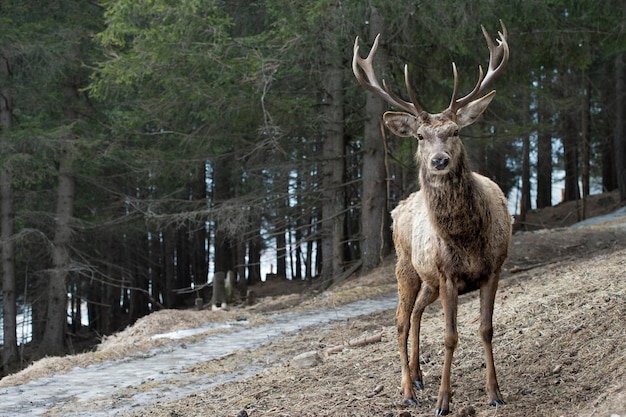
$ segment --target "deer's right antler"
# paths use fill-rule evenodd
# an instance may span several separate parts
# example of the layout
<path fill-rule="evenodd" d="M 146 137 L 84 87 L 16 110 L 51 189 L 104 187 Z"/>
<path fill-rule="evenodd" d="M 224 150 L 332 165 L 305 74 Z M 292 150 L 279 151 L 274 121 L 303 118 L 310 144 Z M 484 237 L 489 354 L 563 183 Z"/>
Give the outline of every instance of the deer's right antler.
<path fill-rule="evenodd" d="M 380 34 L 378 34 L 375 39 L 374 43 L 366 59 L 361 58 L 359 54 L 359 38 L 357 37 L 355 41 L 352 65 L 353 73 L 360 84 L 369 91 L 382 98 L 390 104 L 418 116 L 423 110 L 415 98 L 410 83 L 408 73 L 408 67 L 406 64 L 404 70 L 405 78 L 405 82 L 411 102 L 404 101 L 393 94 L 383 79 L 383 87 L 381 87 L 378 81 L 373 68 L 373 59 L 379 43 Z M 367 77 L 367 80 L 364 79 L 358 67 L 360 67 Z"/>

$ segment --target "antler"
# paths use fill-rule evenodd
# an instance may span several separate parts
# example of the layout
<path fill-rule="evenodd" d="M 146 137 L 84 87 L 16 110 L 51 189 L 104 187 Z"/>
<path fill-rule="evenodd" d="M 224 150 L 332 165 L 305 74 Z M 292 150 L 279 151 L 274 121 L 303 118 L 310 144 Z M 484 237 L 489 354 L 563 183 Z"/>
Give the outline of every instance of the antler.
<path fill-rule="evenodd" d="M 509 49 L 507 41 L 507 30 L 501 19 L 500 21 L 502 32 L 498 31 L 499 39 L 496 39 L 498 45 L 496 46 L 487 32 L 485 28 L 481 25 L 483 34 L 487 42 L 490 53 L 489 65 L 487 73 L 484 77 L 482 66 L 479 65 L 479 78 L 477 83 L 473 90 L 466 96 L 457 100 L 458 86 L 458 75 L 455 63 L 453 63 L 454 87 L 449 109 L 455 112 L 469 103 L 482 93 L 491 81 L 493 81 L 506 65 L 509 58 Z"/>
<path fill-rule="evenodd" d="M 370 51 L 366 59 L 361 58 L 359 54 L 359 37 L 355 39 L 352 67 L 355 77 L 362 86 L 371 92 L 379 96 L 392 105 L 412 113 L 417 116 L 423 111 L 419 104 L 415 98 L 410 83 L 408 73 L 408 67 L 406 64 L 404 70 L 406 87 L 410 96 L 411 102 L 404 101 L 393 94 L 383 79 L 383 87 L 381 87 L 378 81 L 373 68 L 373 59 L 377 49 L 380 35 L 378 34 Z M 362 67 L 361 68 L 367 77 L 367 80 L 364 79 L 358 67 Z"/>

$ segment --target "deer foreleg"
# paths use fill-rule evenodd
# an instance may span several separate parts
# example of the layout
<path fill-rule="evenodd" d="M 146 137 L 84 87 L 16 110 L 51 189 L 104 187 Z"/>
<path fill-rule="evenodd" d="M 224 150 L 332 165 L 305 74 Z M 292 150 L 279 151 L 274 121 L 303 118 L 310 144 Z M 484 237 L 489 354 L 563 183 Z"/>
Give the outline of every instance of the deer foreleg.
<path fill-rule="evenodd" d="M 456 284 L 452 279 L 448 278 L 440 285 L 440 293 L 443 309 L 445 321 L 445 335 L 444 340 L 445 352 L 442 376 L 435 413 L 436 416 L 449 414 L 450 408 L 450 403 L 452 395 L 450 378 L 453 355 L 458 342 L 457 321 L 457 313 L 458 291 Z"/>
<path fill-rule="evenodd" d="M 411 356 L 409 364 L 409 367 L 411 371 L 411 379 L 415 388 L 422 390 L 424 387 L 422 374 L 419 361 L 420 351 L 420 331 L 422 315 L 426 307 L 436 300 L 438 296 L 438 292 L 434 290 L 429 286 L 425 284 L 422 284 L 413 311 L 411 322 Z"/>
<path fill-rule="evenodd" d="M 398 291 L 399 299 L 396 314 L 396 323 L 401 364 L 401 375 L 402 373 L 401 387 L 403 395 L 403 399 L 406 404 L 417 404 L 413 394 L 411 375 L 409 365 L 407 345 L 411 323 L 411 314 L 417 295 L 420 290 L 421 282 L 419 277 L 410 264 L 410 262 L 404 262 L 399 258 L 396 268 L 396 276 L 398 283 Z"/>
<path fill-rule="evenodd" d="M 492 346 L 493 328 L 492 321 L 495 299 L 498 283 L 498 274 L 494 274 L 480 287 L 480 313 L 481 319 L 479 331 L 484 348 L 487 373 L 486 380 L 486 389 L 490 404 L 494 406 L 504 405 L 505 403 L 500 392 L 496 376 Z"/>

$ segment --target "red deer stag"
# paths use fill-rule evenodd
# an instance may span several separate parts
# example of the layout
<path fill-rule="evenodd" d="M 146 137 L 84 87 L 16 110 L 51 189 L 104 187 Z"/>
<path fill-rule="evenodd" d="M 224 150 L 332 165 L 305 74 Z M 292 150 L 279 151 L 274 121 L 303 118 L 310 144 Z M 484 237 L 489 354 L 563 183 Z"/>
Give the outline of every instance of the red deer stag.
<path fill-rule="evenodd" d="M 508 212 L 506 199 L 498 186 L 487 178 L 471 171 L 464 147 L 459 137 L 459 130 L 475 121 L 485 111 L 495 94 L 494 90 L 480 97 L 487 86 L 501 71 L 508 61 L 509 53 L 506 27 L 500 21 L 502 28 L 496 45 L 482 26 L 490 53 L 489 67 L 486 76 L 480 66 L 478 82 L 472 91 L 464 97 L 457 99 L 458 77 L 456 66 L 453 62 L 454 86 L 451 101 L 447 109 L 438 114 L 429 114 L 422 109 L 416 100 L 410 85 L 407 67 L 404 68 L 405 82 L 411 102 L 407 102 L 395 96 L 384 82 L 382 86 L 378 83 L 372 63 L 379 41 L 377 37 L 367 58 L 360 57 L 357 37 L 354 47 L 352 70 L 360 84 L 392 105 L 407 112 L 386 112 L 383 116 L 384 123 L 396 136 L 417 138 L 419 146 L 415 156 L 418 163 L 421 190 L 412 194 L 392 211 L 394 241 L 397 253 L 396 274 L 399 296 L 396 318 L 402 373 L 401 387 L 405 404 L 416 404 L 413 388 L 423 389 L 423 378 L 419 361 L 419 345 L 420 323 L 424 309 L 440 295 L 445 319 L 445 356 L 435 415 L 446 415 L 450 412 L 451 392 L 450 376 L 453 354 L 458 341 L 457 324 L 458 294 L 480 288 L 480 334 L 484 348 L 487 372 L 486 389 L 491 405 L 497 406 L 505 404 L 497 382 L 492 350 L 492 319 L 495 296 L 502 265 L 506 258 L 511 234 L 512 220 Z M 407 349 L 409 331 L 411 335 L 411 355 L 409 360 Z"/>

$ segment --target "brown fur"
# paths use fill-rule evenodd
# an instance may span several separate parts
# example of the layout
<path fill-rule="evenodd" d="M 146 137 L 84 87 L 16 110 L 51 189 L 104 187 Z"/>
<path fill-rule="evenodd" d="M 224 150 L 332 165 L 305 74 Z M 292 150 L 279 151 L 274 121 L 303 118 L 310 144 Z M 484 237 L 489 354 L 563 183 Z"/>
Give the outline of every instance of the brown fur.
<path fill-rule="evenodd" d="M 450 407 L 450 367 L 457 340 L 456 320 L 458 297 L 463 292 L 479 288 L 481 292 L 481 320 L 480 331 L 485 349 L 487 368 L 487 391 L 491 403 L 499 405 L 504 403 L 496 379 L 491 347 L 493 302 L 501 268 L 507 254 L 511 231 L 511 217 L 508 212 L 506 199 L 498 186 L 490 180 L 470 171 L 464 147 L 458 135 L 459 127 L 450 115 L 441 114 L 407 121 L 413 136 L 421 137 L 416 158 L 420 166 L 421 190 L 411 195 L 392 211 L 394 240 L 397 253 L 396 277 L 398 281 L 399 301 L 396 318 L 402 363 L 402 387 L 404 400 L 409 403 L 415 402 L 413 387 L 422 388 L 423 382 L 419 361 L 419 326 L 423 310 L 439 296 L 444 307 L 446 330 L 444 341 L 446 355 L 437 408 L 437 414 L 448 414 Z M 398 113 L 386 113 L 385 122 L 396 134 L 406 130 L 404 114 L 401 129 L 395 126 Z M 445 174 L 434 168 L 431 159 L 443 155 L 450 157 Z M 410 331 L 413 342 L 410 360 L 406 349 Z"/>

